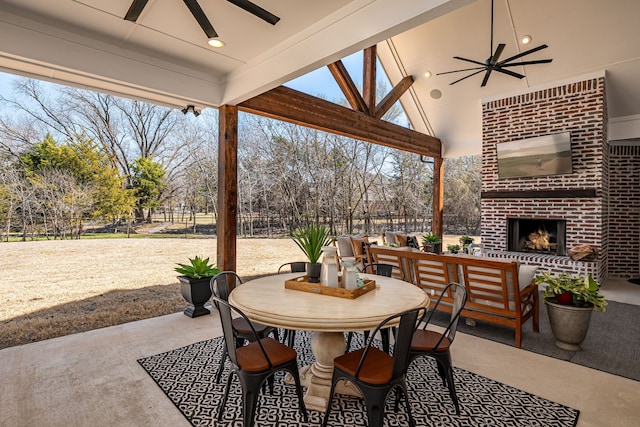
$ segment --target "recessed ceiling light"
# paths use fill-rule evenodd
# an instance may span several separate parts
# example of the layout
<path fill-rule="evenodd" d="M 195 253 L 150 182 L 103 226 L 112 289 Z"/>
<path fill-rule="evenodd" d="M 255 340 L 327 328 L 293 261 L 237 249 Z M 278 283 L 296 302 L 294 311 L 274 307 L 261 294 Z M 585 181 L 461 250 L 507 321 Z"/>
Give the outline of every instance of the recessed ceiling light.
<path fill-rule="evenodd" d="M 432 75 L 431 71 L 426 71 L 424 74 L 425 77 L 428 78 L 432 77 Z"/>
<path fill-rule="evenodd" d="M 526 35 L 522 37 L 521 42 L 523 44 L 528 44 L 532 41 L 532 37 L 530 35 Z"/>
<path fill-rule="evenodd" d="M 221 48 L 225 46 L 225 43 L 221 40 L 219 38 L 213 37 L 215 38 L 211 38 L 208 40 L 208 44 L 212 47 L 217 48 Z"/>

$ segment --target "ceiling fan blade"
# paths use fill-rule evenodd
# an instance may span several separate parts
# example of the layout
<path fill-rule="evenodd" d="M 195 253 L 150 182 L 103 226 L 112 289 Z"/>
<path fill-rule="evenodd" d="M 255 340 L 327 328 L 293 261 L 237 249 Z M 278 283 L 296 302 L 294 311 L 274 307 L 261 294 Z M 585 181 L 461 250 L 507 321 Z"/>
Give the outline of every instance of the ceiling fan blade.
<path fill-rule="evenodd" d="M 456 56 L 455 56 L 452 58 L 464 61 L 473 63 L 479 65 L 484 66 L 482 67 L 486 66 L 486 63 L 481 62 L 469 59 Z"/>
<path fill-rule="evenodd" d="M 241 8 L 259 18 L 273 25 L 275 25 L 280 19 L 280 18 L 248 0 L 226 0 L 229 2 Z"/>
<path fill-rule="evenodd" d="M 499 44 L 495 52 L 490 59 L 489 64 L 490 65 L 495 65 L 497 62 L 503 51 L 506 46 L 505 44 Z"/>
<path fill-rule="evenodd" d="M 464 69 L 462 69 L 450 71 L 438 73 L 435 74 L 437 75 L 441 75 L 455 73 L 465 71 L 472 71 L 487 68 L 484 66 L 482 67 L 476 67 Z"/>
<path fill-rule="evenodd" d="M 208 38 L 214 38 L 219 36 L 196 0 L 184 0 L 184 2 L 191 12 L 193 16 L 206 34 Z"/>
<path fill-rule="evenodd" d="M 501 65 L 501 67 L 519 66 L 530 65 L 546 63 L 548 63 L 552 62 L 552 59 L 544 59 L 542 60 L 538 60 L 526 61 L 514 63 L 510 63 Z"/>
<path fill-rule="evenodd" d="M 134 0 L 131 5 L 124 18 L 126 21 L 136 22 L 141 13 L 147 4 L 148 0 Z"/>
<path fill-rule="evenodd" d="M 518 73 L 512 72 L 514 71 L 502 69 L 501 67 L 497 67 L 493 69 L 498 72 L 499 72 L 521 79 L 525 77 L 524 75 Z"/>
<path fill-rule="evenodd" d="M 463 80 L 478 74 L 484 70 L 484 68 L 480 70 L 466 76 L 455 81 L 449 84 L 452 85 L 453 85 Z"/>
<path fill-rule="evenodd" d="M 524 56 L 538 51 L 549 47 L 545 44 L 542 45 L 537 47 L 521 53 L 513 56 L 504 60 L 499 63 L 498 64 L 498 65 L 502 65 Z"/>
<path fill-rule="evenodd" d="M 487 83 L 489 78 L 492 71 L 492 68 L 487 68 L 486 74 L 485 75 L 481 84 L 481 88 L 482 87 L 486 86 Z"/>

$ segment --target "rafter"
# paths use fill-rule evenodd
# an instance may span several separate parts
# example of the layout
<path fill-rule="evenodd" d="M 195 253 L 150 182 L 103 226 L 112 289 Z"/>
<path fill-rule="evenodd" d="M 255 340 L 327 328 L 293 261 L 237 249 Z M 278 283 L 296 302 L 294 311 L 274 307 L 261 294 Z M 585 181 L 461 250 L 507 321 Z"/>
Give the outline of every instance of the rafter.
<path fill-rule="evenodd" d="M 369 114 L 369 109 L 341 60 L 335 62 L 328 65 L 327 66 L 349 103 L 354 110 Z"/>
<path fill-rule="evenodd" d="M 376 84 L 376 55 L 377 49 L 375 45 L 363 50 L 363 95 L 364 101 L 368 108 L 370 115 L 375 116 Z"/>
<path fill-rule="evenodd" d="M 386 95 L 376 107 L 374 117 L 380 120 L 384 115 L 403 94 L 410 88 L 414 81 L 413 76 L 406 76 Z"/>
<path fill-rule="evenodd" d="M 333 133 L 385 146 L 431 157 L 441 157 L 441 141 L 434 137 L 372 117 L 366 114 L 286 87 L 280 86 L 246 101 L 238 105 L 239 110 Z"/>

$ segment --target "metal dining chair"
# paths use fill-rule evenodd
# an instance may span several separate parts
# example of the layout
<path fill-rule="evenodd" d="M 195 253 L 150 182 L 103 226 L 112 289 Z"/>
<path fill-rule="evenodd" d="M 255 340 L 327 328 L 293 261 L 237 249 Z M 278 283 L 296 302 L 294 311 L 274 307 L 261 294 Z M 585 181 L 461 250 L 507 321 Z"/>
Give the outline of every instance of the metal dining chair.
<path fill-rule="evenodd" d="M 423 356 L 432 357 L 436 360 L 439 373 L 442 379 L 444 385 L 448 387 L 450 395 L 455 407 L 457 415 L 460 415 L 460 409 L 455 389 L 453 370 L 450 348 L 454 340 L 461 311 L 466 303 L 467 297 L 466 288 L 458 283 L 450 283 L 443 291 L 435 304 L 425 317 L 423 327 L 416 330 L 413 336 L 409 353 L 410 363 L 416 358 Z M 426 329 L 434 313 L 438 309 L 444 295 L 449 295 L 453 287 L 454 301 L 451 310 L 451 316 L 448 324 L 443 332 L 438 332 Z"/>
<path fill-rule="evenodd" d="M 297 351 L 269 337 L 261 337 L 253 326 L 254 325 L 243 312 L 230 304 L 224 299 L 217 296 L 212 296 L 218 310 L 223 329 L 225 348 L 231 363 L 231 368 L 226 383 L 224 395 L 218 410 L 218 421 L 222 420 L 223 413 L 229 394 L 232 380 L 234 375 L 238 377 L 242 390 L 243 427 L 253 427 L 260 390 L 265 381 L 273 379 L 275 373 L 283 370 L 289 372 L 294 379 L 299 405 L 299 409 L 305 423 L 308 423 L 308 416 L 304 402 L 297 361 Z M 236 347 L 237 332 L 233 322 L 237 319 L 242 319 L 249 327 L 253 336 L 247 346 Z M 240 316 L 232 320 L 232 312 Z"/>
<path fill-rule="evenodd" d="M 326 427 L 330 416 L 336 384 L 340 381 L 345 380 L 355 385 L 362 394 L 367 409 L 368 425 L 372 427 L 379 427 L 383 425 L 386 401 L 391 391 L 397 389 L 396 397 L 403 394 L 410 425 L 415 427 L 415 422 L 412 416 L 406 382 L 406 372 L 409 365 L 409 349 L 413 334 L 416 329 L 418 320 L 425 308 L 417 308 L 393 315 L 382 321 L 376 328 L 364 348 L 347 353 L 334 359 L 334 367 L 328 404 L 322 426 Z M 398 335 L 394 345 L 393 356 L 384 351 L 372 346 L 375 334 L 391 322 L 399 319 Z M 398 411 L 398 400 L 394 409 Z"/>
<path fill-rule="evenodd" d="M 284 268 L 288 266 L 291 273 L 302 273 L 306 272 L 306 262 L 302 261 L 297 261 L 295 262 L 290 262 L 282 264 L 278 269 L 278 274 L 282 273 Z M 295 340 L 295 330 L 289 329 L 283 329 L 283 342 L 285 342 L 291 347 L 293 347 Z"/>
<path fill-rule="evenodd" d="M 236 342 L 236 346 L 240 347 L 244 345 L 245 341 L 255 341 L 255 336 L 254 332 L 261 338 L 267 337 L 270 333 L 278 340 L 278 332 L 276 328 L 256 323 L 248 322 L 244 317 L 236 317 L 232 322 Z M 230 292 L 229 287 L 230 277 L 235 283 L 235 285 L 242 284 L 242 279 L 233 271 L 223 271 L 213 276 L 210 282 L 211 292 L 215 297 L 227 301 Z M 224 347 L 218 370 L 215 377 L 216 383 L 219 383 L 228 354 L 226 346 Z M 213 305 L 218 309 L 217 303 Z"/>

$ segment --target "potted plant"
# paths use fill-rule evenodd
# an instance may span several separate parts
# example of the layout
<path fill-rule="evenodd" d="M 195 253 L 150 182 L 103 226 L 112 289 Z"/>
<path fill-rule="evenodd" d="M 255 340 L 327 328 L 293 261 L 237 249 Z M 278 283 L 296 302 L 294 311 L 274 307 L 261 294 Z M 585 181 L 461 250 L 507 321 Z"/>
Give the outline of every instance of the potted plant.
<path fill-rule="evenodd" d="M 473 238 L 467 235 L 462 235 L 459 239 L 460 244 L 461 242 L 462 248 L 464 253 L 468 253 L 468 249 L 470 245 L 474 242 Z"/>
<path fill-rule="evenodd" d="M 456 244 L 448 244 L 447 247 L 450 253 L 457 254 L 460 250 L 460 246 Z"/>
<path fill-rule="evenodd" d="M 210 298 L 212 294 L 210 283 L 211 278 L 221 271 L 218 268 L 209 264 L 209 258 L 203 259 L 197 256 L 193 259 L 189 258 L 190 264 L 182 264 L 178 263 L 179 267 L 175 267 L 175 271 L 182 274 L 178 278 L 181 284 L 181 293 L 185 299 L 190 305 L 183 313 L 191 318 L 209 314 L 211 311 L 203 306 Z"/>
<path fill-rule="evenodd" d="M 442 243 L 442 239 L 438 236 L 432 233 L 428 233 L 422 237 L 423 251 L 428 252 L 436 253 L 437 254 L 441 252 Z"/>
<path fill-rule="evenodd" d="M 308 261 L 307 266 L 307 274 L 311 283 L 319 283 L 320 279 L 321 265 L 318 261 L 322 251 L 322 247 L 330 245 L 333 240 L 329 235 L 329 232 L 326 227 L 314 224 L 310 224 L 299 228 L 292 232 L 292 238 L 297 245 L 307 257 Z"/>
<path fill-rule="evenodd" d="M 607 303 L 599 290 L 599 283 L 590 275 L 574 275 L 567 273 L 561 273 L 554 275 L 547 271 L 541 273 L 535 280 L 536 284 L 546 283 L 544 291 L 544 301 L 546 306 L 553 335 L 556 339 L 556 346 L 569 351 L 580 351 L 580 345 L 585 339 L 591 318 L 591 314 L 594 310 L 605 311 Z"/>

